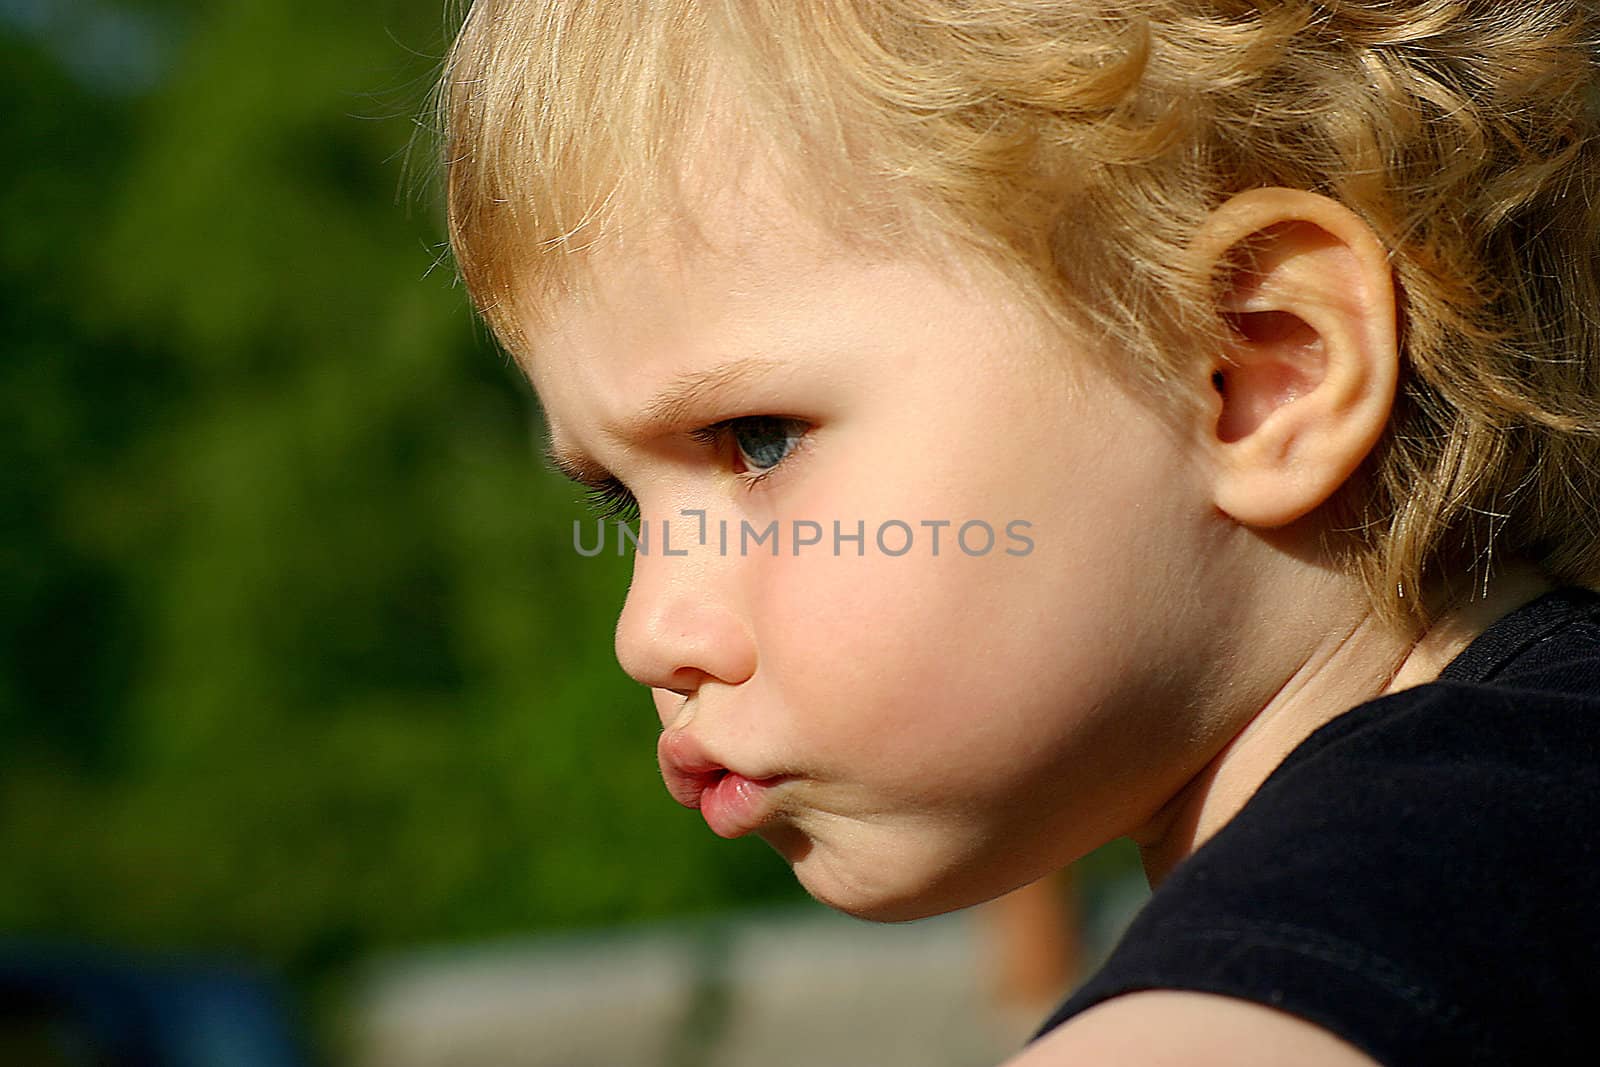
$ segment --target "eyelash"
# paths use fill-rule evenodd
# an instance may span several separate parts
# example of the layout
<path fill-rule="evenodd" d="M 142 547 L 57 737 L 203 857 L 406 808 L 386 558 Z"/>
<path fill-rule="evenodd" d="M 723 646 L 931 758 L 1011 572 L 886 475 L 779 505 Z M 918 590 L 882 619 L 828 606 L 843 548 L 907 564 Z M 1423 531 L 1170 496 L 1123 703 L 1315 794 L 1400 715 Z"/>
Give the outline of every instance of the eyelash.
<path fill-rule="evenodd" d="M 802 428 L 796 435 L 796 441 L 776 463 L 753 474 L 743 472 L 739 475 L 747 488 L 752 488 L 774 473 L 793 456 L 809 427 L 802 420 L 773 416 L 760 415 L 729 418 L 691 431 L 688 435 L 698 442 L 713 447 L 721 446 L 728 438 L 732 430 L 743 424 L 768 421 L 783 422 Z M 618 479 L 610 478 L 586 488 L 586 494 L 591 508 L 605 521 L 616 520 L 628 523 L 636 521 L 640 516 L 637 499 Z"/>
<path fill-rule="evenodd" d="M 585 495 L 590 507 L 602 521 L 617 521 L 630 524 L 638 520 L 640 516 L 637 501 L 631 492 L 616 479 L 610 478 L 602 482 L 585 487 Z"/>

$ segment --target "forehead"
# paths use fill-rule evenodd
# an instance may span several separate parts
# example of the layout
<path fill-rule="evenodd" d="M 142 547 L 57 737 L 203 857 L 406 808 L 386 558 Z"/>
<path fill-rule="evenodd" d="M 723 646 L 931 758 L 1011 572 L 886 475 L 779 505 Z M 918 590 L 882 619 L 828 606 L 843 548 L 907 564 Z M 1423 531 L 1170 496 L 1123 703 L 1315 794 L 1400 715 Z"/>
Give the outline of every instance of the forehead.
<path fill-rule="evenodd" d="M 539 299 L 540 313 L 524 320 L 530 342 L 523 364 L 541 397 L 558 448 L 584 423 L 623 424 L 666 385 L 740 360 L 772 369 L 841 352 L 863 359 L 875 345 L 868 333 L 915 328 L 916 307 L 905 307 L 907 294 L 941 286 L 971 288 L 982 268 L 971 256 L 892 250 L 832 225 L 793 197 L 792 188 L 774 168 L 750 164 L 706 182 L 672 214 L 604 234 L 581 254 L 561 295 Z"/>
<path fill-rule="evenodd" d="M 561 316 L 615 294 L 623 274 L 635 288 L 647 278 L 670 282 L 695 274 L 706 289 L 722 274 L 743 273 L 728 289 L 739 294 L 782 279 L 809 258 L 812 267 L 851 257 L 883 260 L 917 257 L 938 263 L 972 257 L 971 232 L 908 181 L 886 181 L 874 168 L 852 160 L 838 147 L 774 131 L 783 124 L 750 100 L 751 91 L 719 65 L 714 65 L 702 111 L 680 129 L 680 138 L 645 161 L 619 162 L 615 181 L 572 190 L 587 206 L 558 236 L 522 243 L 522 254 L 507 257 L 507 268 L 524 279 L 510 300 L 519 331 L 531 332 L 518 354 L 527 365 L 537 358 L 538 336 L 559 329 Z"/>
<path fill-rule="evenodd" d="M 568 378 L 590 379 L 605 374 L 614 386 L 633 379 L 657 377 L 686 361 L 692 350 L 717 337 L 723 345 L 748 345 L 739 330 L 821 288 L 843 250 L 787 202 L 770 178 L 747 173 L 735 184 L 696 183 L 697 191 L 657 216 L 632 222 L 613 221 L 586 248 L 570 257 L 561 286 L 523 298 L 523 326 L 529 340 L 523 366 L 542 396 L 559 393 Z"/>
<path fill-rule="evenodd" d="M 741 135 L 743 124 L 732 115 L 704 129 L 693 150 L 666 174 L 635 188 L 613 189 L 593 209 L 582 242 L 541 249 L 524 273 L 516 302 L 521 323 L 535 341 L 558 334 L 577 317 L 622 309 L 635 310 L 675 290 L 732 300 L 789 282 L 802 265 L 821 266 L 849 255 L 887 254 L 886 244 L 841 223 L 849 208 L 841 193 L 831 198 L 817 191 L 815 182 L 764 144 Z M 527 357 L 537 359 L 537 344 Z"/>

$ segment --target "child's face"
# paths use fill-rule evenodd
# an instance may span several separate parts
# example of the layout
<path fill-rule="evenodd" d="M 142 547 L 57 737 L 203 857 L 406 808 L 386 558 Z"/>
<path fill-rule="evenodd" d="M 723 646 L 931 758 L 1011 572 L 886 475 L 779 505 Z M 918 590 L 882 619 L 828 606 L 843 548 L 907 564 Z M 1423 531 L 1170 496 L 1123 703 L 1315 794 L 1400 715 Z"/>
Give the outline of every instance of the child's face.
<path fill-rule="evenodd" d="M 549 418 L 554 448 L 572 463 L 614 474 L 638 499 L 651 551 L 639 555 L 616 635 L 620 662 L 653 693 L 665 729 L 661 750 L 668 785 L 725 836 L 754 830 L 785 856 L 814 896 L 846 911 L 887 920 L 936 913 L 994 896 L 1139 825 L 1214 753 L 1223 727 L 1203 714 L 1212 641 L 1193 561 L 1209 549 L 1214 511 L 1180 437 L 1095 367 L 1073 339 L 1053 338 L 994 281 L 952 278 L 915 259 L 867 259 L 817 233 L 773 197 L 748 189 L 709 216 L 707 246 L 632 235 L 595 253 L 595 283 L 537 331 L 532 377 Z M 969 520 L 985 520 L 996 534 L 992 549 L 969 556 L 956 537 Z M 739 545 L 741 520 L 757 531 L 778 520 L 780 544 Z M 822 541 L 795 549 L 793 521 L 820 523 Z M 848 536 L 865 523 L 864 546 L 832 540 L 835 520 Z M 709 537 L 699 544 L 700 520 L 683 510 L 704 509 Z M 719 434 L 700 432 L 726 420 L 764 416 L 732 425 Z M 976 553 L 987 539 L 973 526 L 965 543 Z M 729 523 L 728 549 L 719 548 L 718 520 Z M 661 552 L 662 523 L 669 529 L 674 556 Z"/>

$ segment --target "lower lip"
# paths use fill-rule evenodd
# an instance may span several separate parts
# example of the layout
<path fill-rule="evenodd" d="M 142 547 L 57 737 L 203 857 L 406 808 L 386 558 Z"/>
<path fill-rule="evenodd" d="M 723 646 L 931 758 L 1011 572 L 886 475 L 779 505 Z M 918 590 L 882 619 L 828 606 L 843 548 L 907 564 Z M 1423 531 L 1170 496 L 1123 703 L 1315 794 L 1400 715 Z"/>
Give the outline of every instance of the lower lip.
<path fill-rule="evenodd" d="M 701 814 L 711 830 L 719 836 L 730 839 L 740 837 L 756 829 L 771 818 L 774 808 L 770 795 L 773 788 L 781 782 L 781 778 L 753 780 L 729 771 L 705 790 L 700 799 Z"/>

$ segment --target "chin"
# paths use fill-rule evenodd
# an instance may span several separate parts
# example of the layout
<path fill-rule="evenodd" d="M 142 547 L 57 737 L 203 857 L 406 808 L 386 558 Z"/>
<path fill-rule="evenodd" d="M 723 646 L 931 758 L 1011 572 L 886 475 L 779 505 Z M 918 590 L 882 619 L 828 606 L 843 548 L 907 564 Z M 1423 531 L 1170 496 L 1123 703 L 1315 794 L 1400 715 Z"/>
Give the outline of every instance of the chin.
<path fill-rule="evenodd" d="M 835 884 L 813 884 L 802 876 L 800 880 L 804 888 L 821 903 L 856 918 L 875 923 L 903 923 L 937 916 L 982 903 L 1000 894 L 970 894 L 942 892 L 939 887 L 906 887 L 896 892 L 873 891 L 854 886 L 839 886 Z"/>
<path fill-rule="evenodd" d="M 957 910 L 968 905 L 958 903 L 942 906 L 918 899 L 907 899 L 883 901 L 853 902 L 832 901 L 817 897 L 822 902 L 845 914 L 869 922 L 885 924 L 904 923 L 929 918 Z"/>
<path fill-rule="evenodd" d="M 891 853 L 862 848 L 842 857 L 809 841 L 775 840 L 769 836 L 768 841 L 789 861 L 800 884 L 817 902 L 862 920 L 881 923 L 897 923 L 932 917 L 984 902 L 1006 891 L 1009 885 L 987 889 L 972 884 L 969 870 L 920 870 L 916 864 L 895 858 Z"/>

